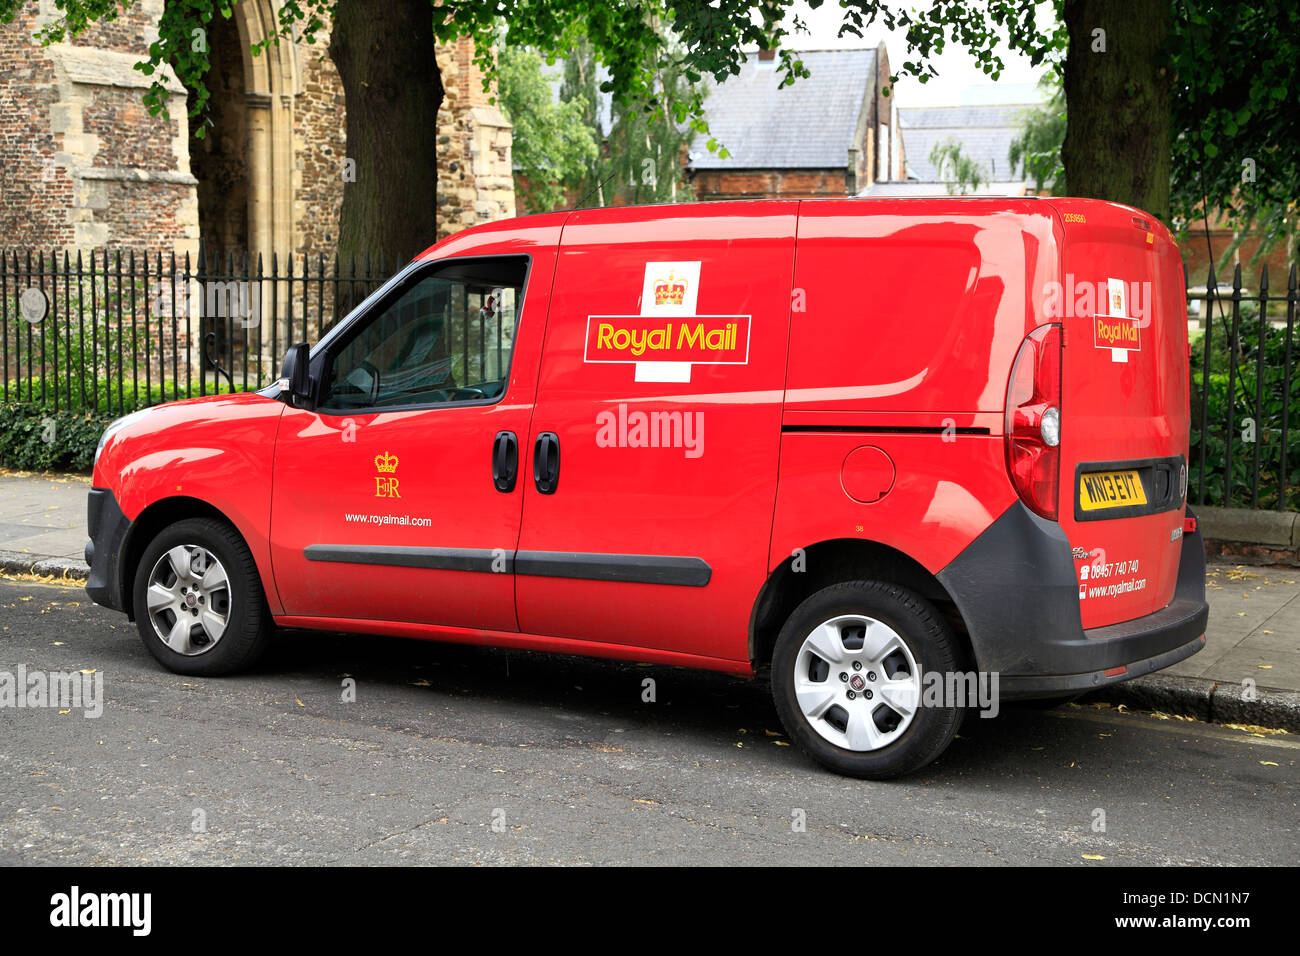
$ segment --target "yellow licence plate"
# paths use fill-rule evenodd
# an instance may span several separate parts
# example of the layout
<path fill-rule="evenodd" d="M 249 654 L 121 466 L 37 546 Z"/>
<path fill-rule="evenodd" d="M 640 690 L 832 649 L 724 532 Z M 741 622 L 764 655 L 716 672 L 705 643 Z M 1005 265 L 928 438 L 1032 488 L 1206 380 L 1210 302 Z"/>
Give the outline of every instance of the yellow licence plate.
<path fill-rule="evenodd" d="M 1148 504 L 1139 474 L 1136 470 L 1122 470 L 1080 474 L 1079 500 L 1081 511 L 1091 511 Z"/>

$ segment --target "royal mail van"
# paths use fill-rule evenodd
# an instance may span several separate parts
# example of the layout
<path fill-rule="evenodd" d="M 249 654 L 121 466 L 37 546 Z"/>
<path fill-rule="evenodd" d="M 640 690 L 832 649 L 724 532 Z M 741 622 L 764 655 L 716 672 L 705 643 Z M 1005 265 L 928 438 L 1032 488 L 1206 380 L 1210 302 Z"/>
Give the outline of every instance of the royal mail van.
<path fill-rule="evenodd" d="M 1189 433 L 1188 358 L 1182 263 L 1170 234 L 1153 217 L 1121 205 L 1079 199 L 940 198 L 745 202 L 579 210 L 488 224 L 453 235 L 414 260 L 313 346 L 290 349 L 281 381 L 263 391 L 165 404 L 115 422 L 100 441 L 89 505 L 89 595 L 135 618 L 147 649 L 179 674 L 222 675 L 251 665 L 277 626 L 399 635 L 770 675 L 774 704 L 790 737 L 817 761 L 844 774 L 880 779 L 917 769 L 940 755 L 975 702 L 962 688 L 992 689 L 998 699 L 1065 698 L 1168 666 L 1198 651 L 1206 628 L 1203 543 L 1185 500 Z"/>

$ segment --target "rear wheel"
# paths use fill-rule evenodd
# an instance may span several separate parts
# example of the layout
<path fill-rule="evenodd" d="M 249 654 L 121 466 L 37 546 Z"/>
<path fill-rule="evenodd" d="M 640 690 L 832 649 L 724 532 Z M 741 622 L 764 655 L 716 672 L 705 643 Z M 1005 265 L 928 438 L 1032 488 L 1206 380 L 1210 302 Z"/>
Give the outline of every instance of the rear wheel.
<path fill-rule="evenodd" d="M 134 589 L 134 606 L 139 632 L 149 652 L 169 670 L 187 675 L 217 676 L 232 673 L 252 665 L 265 649 L 273 627 L 256 567 L 244 541 L 232 527 L 211 519 L 187 519 L 165 529 L 148 545 L 137 568 Z"/>
<path fill-rule="evenodd" d="M 928 601 L 906 588 L 878 581 L 853 581 L 827 587 L 803 601 L 790 617 L 777 639 L 772 662 L 772 691 L 776 707 L 789 736 L 816 761 L 840 773 L 860 778 L 885 779 L 912 772 L 933 761 L 949 745 L 961 722 L 963 709 L 956 706 L 927 706 L 923 698 L 924 674 L 957 671 L 963 657 L 947 623 Z"/>

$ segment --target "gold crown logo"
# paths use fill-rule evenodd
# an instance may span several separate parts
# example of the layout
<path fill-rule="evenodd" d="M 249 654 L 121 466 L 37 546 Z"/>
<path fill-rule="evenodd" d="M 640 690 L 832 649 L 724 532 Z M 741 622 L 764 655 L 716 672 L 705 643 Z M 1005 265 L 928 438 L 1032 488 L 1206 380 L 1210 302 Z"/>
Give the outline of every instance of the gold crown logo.
<path fill-rule="evenodd" d="M 688 282 L 683 279 L 674 279 L 673 275 L 670 273 L 667 279 L 659 279 L 653 287 L 654 300 L 656 305 L 670 305 L 679 306 L 683 304 Z"/>
<path fill-rule="evenodd" d="M 399 462 L 399 458 L 386 452 L 381 455 L 375 456 L 374 462 L 378 471 L 384 473 L 395 473 Z"/>

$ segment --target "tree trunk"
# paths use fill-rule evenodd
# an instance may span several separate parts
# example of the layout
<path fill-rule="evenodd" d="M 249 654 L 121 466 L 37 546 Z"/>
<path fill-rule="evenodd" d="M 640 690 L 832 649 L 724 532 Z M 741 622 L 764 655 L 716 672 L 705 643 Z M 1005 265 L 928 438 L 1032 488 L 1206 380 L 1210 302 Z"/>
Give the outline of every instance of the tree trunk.
<path fill-rule="evenodd" d="M 1167 47 L 1171 26 L 1170 0 L 1064 0 L 1064 19 L 1069 37 L 1064 79 L 1068 121 L 1061 155 L 1071 195 L 1105 199 L 1129 204 L 1169 222 L 1172 117 L 1171 80 Z"/>
<path fill-rule="evenodd" d="M 382 256 L 388 269 L 393 270 L 436 241 L 437 181 L 437 113 L 445 93 L 436 60 L 430 0 L 385 0 L 381 16 L 371 0 L 338 0 L 328 52 L 339 72 L 345 95 L 347 157 L 341 162 L 344 185 L 339 230 L 339 261 L 370 258 L 377 264 Z"/>

